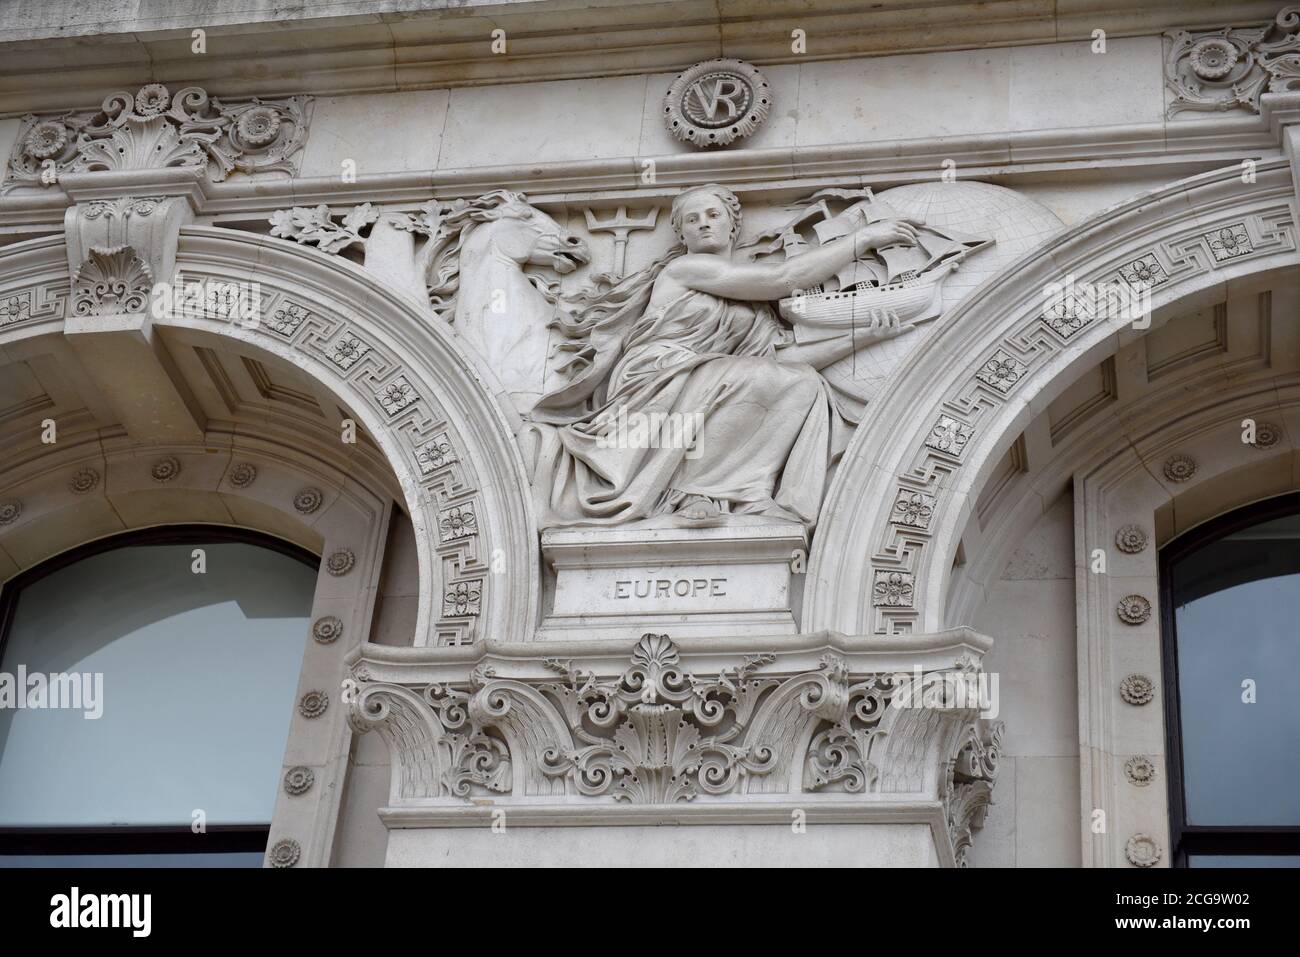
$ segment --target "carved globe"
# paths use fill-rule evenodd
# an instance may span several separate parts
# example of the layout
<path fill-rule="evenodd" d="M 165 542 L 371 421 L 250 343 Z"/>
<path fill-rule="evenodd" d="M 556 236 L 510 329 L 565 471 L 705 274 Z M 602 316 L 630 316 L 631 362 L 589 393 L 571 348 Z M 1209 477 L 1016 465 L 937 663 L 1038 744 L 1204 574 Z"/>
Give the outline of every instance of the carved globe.
<path fill-rule="evenodd" d="M 1014 190 L 987 183 L 958 180 L 954 182 L 911 184 L 876 192 L 876 198 L 892 207 L 901 216 L 978 237 L 992 238 L 995 242 L 969 255 L 956 270 L 942 280 L 943 312 L 947 313 L 980 284 L 1064 228 L 1064 224 L 1050 209 Z M 914 347 L 930 334 L 939 323 L 931 321 L 844 359 L 823 370 L 828 379 L 850 395 L 869 401 L 879 390 L 888 375 Z"/>

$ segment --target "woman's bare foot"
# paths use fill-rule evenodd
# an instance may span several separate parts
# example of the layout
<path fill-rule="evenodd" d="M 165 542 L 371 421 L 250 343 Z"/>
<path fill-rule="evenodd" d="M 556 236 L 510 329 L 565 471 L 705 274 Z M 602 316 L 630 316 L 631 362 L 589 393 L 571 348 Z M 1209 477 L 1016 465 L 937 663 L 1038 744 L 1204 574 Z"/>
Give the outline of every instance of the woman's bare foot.
<path fill-rule="evenodd" d="M 723 513 L 716 503 L 704 496 L 694 495 L 686 498 L 674 513 L 676 517 L 688 525 L 697 526 L 708 526 L 721 524 L 723 520 Z"/>

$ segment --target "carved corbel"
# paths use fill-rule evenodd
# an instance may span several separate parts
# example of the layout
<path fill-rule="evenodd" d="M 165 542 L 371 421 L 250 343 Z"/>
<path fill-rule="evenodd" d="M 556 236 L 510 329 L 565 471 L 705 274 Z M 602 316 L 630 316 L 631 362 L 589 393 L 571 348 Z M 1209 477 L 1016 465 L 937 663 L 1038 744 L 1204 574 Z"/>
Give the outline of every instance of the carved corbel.
<path fill-rule="evenodd" d="M 181 228 L 192 221 L 204 184 L 201 167 L 123 172 L 104 171 L 69 173 L 60 183 L 75 203 L 64 215 L 68 265 L 73 287 L 72 306 L 63 331 L 119 421 L 133 437 L 141 441 L 201 441 L 206 422 L 200 407 L 155 329 L 152 310 L 166 284 L 175 284 L 176 254 Z"/>
<path fill-rule="evenodd" d="M 974 832 L 983 826 L 988 807 L 992 804 L 992 794 L 997 775 L 1004 725 L 1000 722 L 986 722 L 981 720 L 963 727 L 956 756 L 950 763 L 943 794 L 949 836 L 956 865 L 963 868 L 967 863 L 967 853 L 972 845 Z"/>
<path fill-rule="evenodd" d="M 1278 92 L 1264 94 L 1260 101 L 1261 114 L 1273 135 L 1279 142 L 1289 162 L 1293 179 L 1293 186 L 1300 197 L 1300 92 Z M 1247 159 L 1243 164 L 1243 177 L 1253 176 L 1253 162 Z"/>

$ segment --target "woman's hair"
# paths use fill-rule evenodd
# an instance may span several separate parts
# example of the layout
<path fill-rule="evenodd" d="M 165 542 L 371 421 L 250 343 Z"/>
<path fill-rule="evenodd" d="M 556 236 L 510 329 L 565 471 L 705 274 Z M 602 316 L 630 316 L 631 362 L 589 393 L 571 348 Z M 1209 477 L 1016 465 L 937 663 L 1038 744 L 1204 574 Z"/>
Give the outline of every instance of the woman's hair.
<path fill-rule="evenodd" d="M 725 187 L 715 184 L 707 184 L 688 188 L 676 196 L 671 207 L 670 222 L 679 239 L 683 239 L 682 226 L 682 206 L 689 197 L 701 193 L 712 195 L 721 201 L 727 209 L 731 225 L 730 237 L 734 240 L 739 233 L 742 217 L 741 203 L 733 192 Z"/>

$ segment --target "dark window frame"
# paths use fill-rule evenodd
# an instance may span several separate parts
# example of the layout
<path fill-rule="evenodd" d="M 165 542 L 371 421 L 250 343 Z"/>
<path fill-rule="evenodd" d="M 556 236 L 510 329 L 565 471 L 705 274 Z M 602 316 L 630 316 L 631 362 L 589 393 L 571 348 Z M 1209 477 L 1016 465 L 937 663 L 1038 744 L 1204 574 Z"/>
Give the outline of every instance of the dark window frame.
<path fill-rule="evenodd" d="M 269 825 L 212 825 L 196 835 L 188 825 L 152 826 L 0 827 L 0 867 L 6 855 L 193 854 L 265 851 L 270 831 Z M 114 534 L 59 553 L 0 584 L 0 666 L 21 592 L 26 588 L 51 574 L 85 559 L 126 547 L 158 545 L 195 545 L 237 543 L 258 546 L 294 558 L 318 572 L 321 557 L 293 542 L 259 531 L 232 526 L 198 523 L 159 526 Z"/>
<path fill-rule="evenodd" d="M 1188 857 L 1207 854 L 1236 855 L 1300 855 L 1300 827 L 1282 826 L 1223 826 L 1187 825 L 1186 818 L 1180 696 L 1177 657 L 1177 635 L 1174 612 L 1172 567 L 1175 563 L 1201 549 L 1230 535 L 1268 521 L 1300 514 L 1300 491 L 1274 497 L 1235 509 L 1194 527 L 1166 544 L 1159 552 L 1159 588 L 1161 612 L 1161 651 L 1164 694 L 1167 779 L 1172 867 L 1189 867 Z"/>

